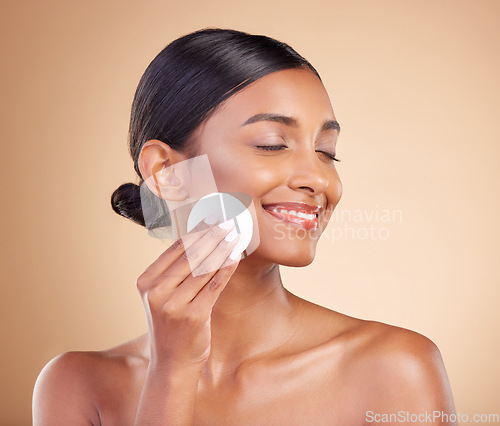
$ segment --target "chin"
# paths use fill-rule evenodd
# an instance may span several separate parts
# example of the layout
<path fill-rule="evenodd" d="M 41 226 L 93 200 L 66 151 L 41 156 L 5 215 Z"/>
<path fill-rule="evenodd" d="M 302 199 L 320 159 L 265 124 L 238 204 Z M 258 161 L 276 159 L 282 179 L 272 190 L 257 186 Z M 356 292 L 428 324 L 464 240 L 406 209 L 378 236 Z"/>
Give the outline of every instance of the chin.
<path fill-rule="evenodd" d="M 291 267 L 304 267 L 310 265 L 314 259 L 314 257 L 306 259 L 286 259 L 285 261 L 277 262 L 281 265 Z"/>
<path fill-rule="evenodd" d="M 271 261 L 278 264 L 285 266 L 294 267 L 304 267 L 310 265 L 313 261 L 315 257 L 316 252 L 315 247 L 311 247 L 307 249 L 303 247 L 299 249 L 297 246 L 297 250 L 293 250 L 293 247 L 290 245 L 287 249 L 283 249 L 277 250 L 276 248 L 270 250 L 266 257 Z"/>

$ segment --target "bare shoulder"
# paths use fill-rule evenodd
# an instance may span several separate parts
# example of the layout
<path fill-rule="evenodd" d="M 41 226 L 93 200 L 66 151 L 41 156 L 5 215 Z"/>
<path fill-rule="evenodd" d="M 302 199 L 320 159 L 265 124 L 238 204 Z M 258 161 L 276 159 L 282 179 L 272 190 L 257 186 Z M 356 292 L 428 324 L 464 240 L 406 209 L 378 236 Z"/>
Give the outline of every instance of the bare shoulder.
<path fill-rule="evenodd" d="M 313 325 L 329 331 L 328 343 L 334 345 L 342 345 L 345 352 L 349 354 L 349 359 L 370 364 L 371 367 L 397 364 L 406 370 L 415 371 L 416 367 L 431 369 L 443 366 L 440 352 L 436 344 L 423 334 L 404 328 L 375 321 L 357 318 L 310 303 L 309 311 L 313 313 L 314 319 Z"/>
<path fill-rule="evenodd" d="M 357 348 L 360 354 L 369 354 L 371 359 L 376 360 L 379 356 L 386 360 L 389 355 L 394 362 L 397 359 L 401 361 L 418 362 L 432 365 L 437 362 L 441 362 L 441 354 L 436 344 L 430 339 L 424 335 L 408 329 L 375 321 L 362 320 L 356 319 L 356 326 L 352 332 L 359 334 L 360 342 L 360 346 Z"/>
<path fill-rule="evenodd" d="M 411 413 L 421 413 L 437 411 L 451 414 L 455 412 L 450 386 L 441 354 L 436 344 L 423 334 L 407 329 L 379 322 L 355 318 L 309 302 L 297 301 L 304 313 L 302 317 L 303 327 L 307 332 L 307 346 L 320 355 L 325 367 L 325 377 L 332 379 L 328 386 L 332 389 L 341 386 L 343 395 L 350 401 L 355 399 L 357 409 L 362 406 L 368 411 L 383 413 L 405 410 Z M 315 367 L 319 365 L 313 356 Z"/>
<path fill-rule="evenodd" d="M 33 392 L 33 425 L 100 424 L 99 403 L 112 386 L 115 393 L 120 384 L 125 385 L 140 379 L 142 370 L 146 367 L 147 361 L 144 357 L 145 337 L 142 336 L 129 342 L 101 351 L 73 351 L 60 354 L 48 362 L 38 375 Z"/>
<path fill-rule="evenodd" d="M 381 410 L 394 411 L 395 407 L 413 412 L 441 410 L 448 413 L 454 413 L 454 406 L 450 386 L 440 350 L 432 340 L 420 333 L 407 329 L 375 321 L 353 319 L 349 321 L 353 326 L 346 335 L 346 347 L 349 354 L 348 362 L 354 382 L 364 385 L 364 400 L 368 402 L 370 408 Z"/>
<path fill-rule="evenodd" d="M 418 379 L 422 380 L 422 374 L 427 373 L 434 378 L 436 372 L 443 373 L 444 367 L 440 351 L 437 346 L 432 340 L 420 333 L 404 328 L 375 321 L 356 318 L 301 299 L 297 302 L 304 314 L 301 318 L 301 322 L 312 342 L 326 342 L 327 346 L 341 348 L 344 354 L 344 359 L 357 368 L 362 364 L 374 371 L 378 370 L 386 374 L 404 374 L 408 380 L 411 373 Z"/>

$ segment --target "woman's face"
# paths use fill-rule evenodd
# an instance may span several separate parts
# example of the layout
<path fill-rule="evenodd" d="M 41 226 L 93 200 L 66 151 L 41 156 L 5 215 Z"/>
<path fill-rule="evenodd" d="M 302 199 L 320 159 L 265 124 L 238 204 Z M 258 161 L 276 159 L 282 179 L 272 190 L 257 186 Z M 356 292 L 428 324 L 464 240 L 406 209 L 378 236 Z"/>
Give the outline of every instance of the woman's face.
<path fill-rule="evenodd" d="M 251 84 L 228 99 L 195 133 L 196 155 L 207 154 L 215 181 L 219 192 L 241 192 L 251 195 L 254 204 L 260 235 L 260 246 L 245 261 L 262 259 L 289 266 L 304 266 L 310 264 L 314 257 L 317 242 L 342 194 L 342 186 L 333 160 L 326 154 L 335 155 L 337 138 L 339 133 L 330 100 L 324 86 L 312 71 L 303 69 L 290 69 L 272 73 Z M 251 119 L 258 114 L 269 114 L 288 117 L 288 119 Z M 317 208 L 321 209 L 317 219 L 312 211 Z M 295 205 L 289 203 L 304 203 Z"/>

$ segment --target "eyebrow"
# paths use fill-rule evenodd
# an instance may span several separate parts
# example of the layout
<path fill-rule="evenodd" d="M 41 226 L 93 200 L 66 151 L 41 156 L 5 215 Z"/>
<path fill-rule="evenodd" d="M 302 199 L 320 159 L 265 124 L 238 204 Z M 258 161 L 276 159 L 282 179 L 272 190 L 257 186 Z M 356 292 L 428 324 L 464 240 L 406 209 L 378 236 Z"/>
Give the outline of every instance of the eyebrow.
<path fill-rule="evenodd" d="M 299 123 L 297 119 L 293 117 L 278 114 L 270 113 L 261 113 L 255 115 L 251 117 L 240 126 L 242 127 L 256 122 L 263 121 L 269 121 L 281 123 L 293 127 L 298 127 Z M 323 124 L 320 131 L 322 132 L 328 130 L 336 130 L 340 133 L 340 127 L 339 123 L 335 120 L 326 120 Z"/>

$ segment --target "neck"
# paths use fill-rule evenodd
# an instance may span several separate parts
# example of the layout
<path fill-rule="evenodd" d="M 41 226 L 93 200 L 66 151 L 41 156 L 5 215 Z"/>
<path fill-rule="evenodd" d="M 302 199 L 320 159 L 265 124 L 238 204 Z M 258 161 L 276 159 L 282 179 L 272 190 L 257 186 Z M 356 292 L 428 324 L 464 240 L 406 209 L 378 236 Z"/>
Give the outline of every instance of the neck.
<path fill-rule="evenodd" d="M 237 269 L 215 303 L 211 314 L 211 353 L 203 371 L 203 380 L 213 385 L 222 380 L 224 376 L 235 374 L 244 362 L 263 357 L 277 349 L 293 336 L 297 323 L 296 297 L 284 288 L 281 279 L 279 265 L 272 263 L 261 263 L 255 258 L 247 258 L 240 261 Z"/>

